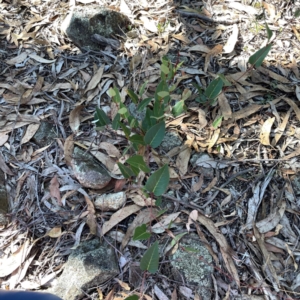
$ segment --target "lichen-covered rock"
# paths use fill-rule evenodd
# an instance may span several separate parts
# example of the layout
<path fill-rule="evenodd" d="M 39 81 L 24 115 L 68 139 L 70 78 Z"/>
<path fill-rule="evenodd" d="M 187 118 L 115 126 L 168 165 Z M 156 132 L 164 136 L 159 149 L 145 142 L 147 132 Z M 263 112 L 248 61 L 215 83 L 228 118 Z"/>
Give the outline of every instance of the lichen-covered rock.
<path fill-rule="evenodd" d="M 81 150 L 78 146 L 74 148 L 73 157 L 71 163 L 75 176 L 82 185 L 82 186 L 95 189 L 101 189 L 110 183 L 111 177 L 108 173 L 93 156 L 85 151 Z"/>
<path fill-rule="evenodd" d="M 182 145 L 182 141 L 179 135 L 179 134 L 174 131 L 170 131 L 166 133 L 162 142 L 160 146 L 160 149 L 166 152 L 167 152 L 176 147 Z"/>
<path fill-rule="evenodd" d="M 206 248 L 203 244 L 195 234 L 190 235 L 186 236 L 180 241 L 180 245 L 177 250 L 174 254 L 170 256 L 170 260 L 172 267 L 172 271 L 176 280 L 181 281 L 183 275 L 187 285 L 195 286 L 195 289 L 199 296 L 204 300 L 211 300 L 212 281 L 211 277 L 213 270 L 212 262 L 212 258 L 210 254 Z"/>
<path fill-rule="evenodd" d="M 78 6 L 73 9 L 62 23 L 61 27 L 63 32 L 65 32 L 70 39 L 79 47 L 88 50 L 99 50 L 100 48 L 99 44 L 94 41 L 92 37 L 96 34 L 107 38 L 114 37 L 118 35 L 122 36 L 127 30 L 130 21 L 128 17 L 116 11 L 97 5 L 87 5 L 85 6 Z"/>
<path fill-rule="evenodd" d="M 118 265 L 114 250 L 105 240 L 100 241 L 99 238 L 82 242 L 71 254 L 69 257 L 62 274 L 59 278 L 57 284 L 49 291 L 65 300 L 75 300 L 80 299 L 89 288 L 98 286 L 117 275 L 119 271 Z"/>

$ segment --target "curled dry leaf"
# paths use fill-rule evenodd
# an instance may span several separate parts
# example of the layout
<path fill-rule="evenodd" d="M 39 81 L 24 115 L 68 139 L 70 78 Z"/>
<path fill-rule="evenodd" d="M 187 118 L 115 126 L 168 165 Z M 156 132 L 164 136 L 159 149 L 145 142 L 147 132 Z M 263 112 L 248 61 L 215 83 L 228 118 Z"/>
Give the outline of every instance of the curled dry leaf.
<path fill-rule="evenodd" d="M 239 30 L 237 24 L 234 24 L 233 26 L 233 30 L 231 35 L 228 39 L 224 47 L 223 48 L 223 52 L 226 53 L 231 53 L 234 49 L 238 39 L 238 34 Z"/>
<path fill-rule="evenodd" d="M 234 279 L 239 288 L 240 282 L 239 275 L 235 266 L 234 262 L 232 258 L 234 252 L 228 244 L 226 239 L 223 234 L 222 234 L 214 224 L 213 221 L 201 214 L 199 214 L 198 219 L 199 222 L 207 228 L 209 232 L 213 235 L 216 241 L 219 245 L 222 256 L 226 267 L 229 273 Z"/>
<path fill-rule="evenodd" d="M 84 196 L 87 204 L 87 209 L 88 213 L 86 223 L 88 224 L 90 231 L 91 234 L 96 235 L 97 233 L 97 224 L 95 210 L 94 205 L 90 198 L 86 195 Z"/>
<path fill-rule="evenodd" d="M 189 215 L 187 224 L 186 225 L 187 230 L 189 233 L 190 229 L 190 225 L 192 224 L 196 221 L 197 221 L 198 216 L 198 212 L 197 210 L 193 210 Z"/>
<path fill-rule="evenodd" d="M 270 134 L 272 126 L 275 120 L 275 117 L 271 118 L 269 118 L 269 119 L 265 121 L 261 129 L 260 136 L 260 140 L 261 144 L 268 146 L 270 145 Z"/>
<path fill-rule="evenodd" d="M 69 116 L 69 124 L 74 134 L 75 133 L 78 131 L 80 124 L 80 114 L 81 112 L 84 107 L 83 105 L 80 105 L 71 111 L 71 112 Z"/>
<path fill-rule="evenodd" d="M 59 187 L 60 186 L 57 177 L 57 175 L 56 175 L 51 179 L 49 189 L 51 197 L 57 198 L 56 199 L 57 201 L 60 206 L 62 205 L 60 192 Z"/>

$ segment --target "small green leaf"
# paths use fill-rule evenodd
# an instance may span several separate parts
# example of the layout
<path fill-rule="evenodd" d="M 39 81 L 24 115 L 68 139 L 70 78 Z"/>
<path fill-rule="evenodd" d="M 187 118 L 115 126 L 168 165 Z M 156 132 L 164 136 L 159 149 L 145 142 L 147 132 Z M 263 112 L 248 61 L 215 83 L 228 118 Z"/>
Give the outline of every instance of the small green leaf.
<path fill-rule="evenodd" d="M 141 270 L 150 272 L 150 273 L 154 274 L 158 269 L 159 259 L 158 242 L 156 241 L 145 253 L 140 262 L 140 266 Z"/>
<path fill-rule="evenodd" d="M 272 45 L 270 44 L 268 44 L 268 45 L 259 50 L 250 57 L 248 61 L 250 64 L 256 67 L 260 67 L 263 61 L 268 54 L 270 50 Z"/>
<path fill-rule="evenodd" d="M 128 179 L 129 178 L 133 176 L 134 176 L 134 174 L 132 170 L 128 167 L 120 163 L 118 163 L 118 166 L 123 176 Z"/>
<path fill-rule="evenodd" d="M 118 113 L 117 113 L 113 120 L 112 124 L 112 128 L 115 130 L 117 130 L 119 127 L 120 118 L 120 114 Z"/>
<path fill-rule="evenodd" d="M 219 78 L 214 79 L 209 85 L 206 90 L 205 89 L 204 95 L 211 100 L 214 100 L 219 94 L 222 90 L 223 86 L 223 82 L 221 78 L 217 77 Z"/>
<path fill-rule="evenodd" d="M 146 87 L 148 83 L 148 81 L 146 81 L 141 87 L 139 91 L 139 95 L 141 98 L 144 93 L 146 88 Z"/>
<path fill-rule="evenodd" d="M 145 189 L 150 192 L 154 193 L 155 196 L 160 196 L 165 193 L 168 187 L 170 178 L 168 165 L 166 164 L 161 168 L 154 172 L 148 179 L 145 185 Z"/>
<path fill-rule="evenodd" d="M 169 92 L 167 91 L 162 91 L 157 93 L 159 97 L 163 98 L 167 96 L 169 96 Z"/>
<path fill-rule="evenodd" d="M 96 111 L 94 115 L 94 119 L 98 122 L 96 122 L 97 127 L 105 126 L 106 125 L 110 123 L 110 121 L 106 114 L 105 113 L 102 109 L 96 107 Z"/>
<path fill-rule="evenodd" d="M 224 85 L 228 87 L 232 85 L 230 81 L 223 75 L 225 74 L 218 74 L 218 75 L 222 80 L 224 84 Z"/>
<path fill-rule="evenodd" d="M 168 74 L 170 70 L 169 69 L 166 65 L 161 65 L 161 70 L 164 74 Z"/>
<path fill-rule="evenodd" d="M 125 298 L 124 300 L 139 300 L 139 297 L 136 295 L 132 295 L 130 296 Z"/>
<path fill-rule="evenodd" d="M 129 137 L 129 141 L 131 141 L 133 143 L 140 145 L 145 145 L 144 138 L 143 136 L 135 134 L 136 135 L 133 135 Z"/>
<path fill-rule="evenodd" d="M 140 155 L 135 155 L 126 160 L 126 161 L 131 167 L 135 167 L 141 170 L 146 173 L 150 172 L 150 169 L 146 164 L 142 156 Z"/>
<path fill-rule="evenodd" d="M 120 94 L 119 90 L 115 87 L 114 86 L 115 97 L 114 98 L 114 102 L 119 103 L 117 104 L 122 104 L 120 103 L 124 104 L 122 103 Z"/>
<path fill-rule="evenodd" d="M 187 110 L 187 108 L 184 102 L 184 100 L 180 100 L 182 101 L 177 102 L 173 108 L 172 109 L 172 113 L 174 116 L 175 117 L 179 116 L 181 114 Z"/>
<path fill-rule="evenodd" d="M 265 24 L 266 26 L 268 40 L 268 43 L 273 35 L 273 32 L 272 31 L 269 27 L 267 23 Z"/>
<path fill-rule="evenodd" d="M 118 113 L 122 115 L 127 113 L 127 111 L 128 111 L 126 107 L 123 107 L 119 109 L 118 112 Z"/>
<path fill-rule="evenodd" d="M 145 132 L 151 128 L 156 123 L 155 119 L 152 118 L 153 114 L 153 111 L 149 108 L 146 109 L 146 114 L 144 120 L 142 122 L 142 128 L 144 132 Z"/>
<path fill-rule="evenodd" d="M 113 88 L 111 88 L 108 90 L 108 94 L 111 98 L 115 96 L 116 96 L 116 94 Z"/>
<path fill-rule="evenodd" d="M 214 122 L 213 122 L 212 126 L 215 128 L 217 128 L 221 125 L 223 116 L 219 116 L 219 118 L 218 116 Z"/>
<path fill-rule="evenodd" d="M 147 232 L 146 229 L 146 224 L 142 224 L 141 226 L 135 228 L 134 234 L 133 236 L 133 240 L 147 240 L 151 235 L 151 233 Z"/>
<path fill-rule="evenodd" d="M 146 108 L 146 106 L 150 103 L 153 98 L 146 98 L 144 99 L 140 102 L 140 103 L 137 108 L 139 112 L 140 111 L 141 111 Z"/>
<path fill-rule="evenodd" d="M 149 145 L 153 148 L 154 148 L 158 147 L 161 143 L 165 135 L 165 122 L 163 121 L 151 127 L 146 133 L 146 134 L 144 138 L 145 143 Z"/>
<path fill-rule="evenodd" d="M 157 94 L 160 92 L 165 91 L 169 91 L 169 89 L 168 85 L 165 80 L 161 80 L 156 89 L 155 94 L 155 101 L 158 101 L 162 98 Z M 169 102 L 170 100 L 170 96 L 168 95 L 164 97 L 164 102 L 165 104 Z"/>
<path fill-rule="evenodd" d="M 127 92 L 127 93 L 130 97 L 134 103 L 135 104 L 137 104 L 139 102 L 139 98 L 138 97 L 133 90 L 128 89 Z"/>
<path fill-rule="evenodd" d="M 296 19 L 297 18 L 300 16 L 300 8 L 299 8 L 295 11 L 294 15 Z"/>

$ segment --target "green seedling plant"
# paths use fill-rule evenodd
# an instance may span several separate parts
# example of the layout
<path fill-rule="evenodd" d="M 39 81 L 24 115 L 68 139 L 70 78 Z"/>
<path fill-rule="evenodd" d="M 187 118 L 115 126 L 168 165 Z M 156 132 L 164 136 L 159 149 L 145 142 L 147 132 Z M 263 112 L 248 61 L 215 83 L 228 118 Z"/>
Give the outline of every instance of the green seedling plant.
<path fill-rule="evenodd" d="M 114 130 L 121 129 L 128 141 L 129 146 L 125 150 L 132 155 L 123 163 L 118 162 L 119 168 L 124 178 L 132 180 L 138 176 L 141 171 L 147 174 L 151 173 L 149 163 L 144 160 L 144 157 L 149 157 L 151 150 L 159 147 L 165 135 L 166 129 L 166 115 L 171 114 L 176 117 L 186 111 L 185 101 L 191 95 L 191 91 L 185 91 L 181 100 L 171 107 L 171 94 L 177 87 L 178 83 L 174 82 L 175 75 L 182 63 L 177 63 L 174 67 L 168 59 L 162 59 L 161 72 L 160 81 L 154 93 L 153 97 L 145 97 L 147 82 L 142 85 L 138 93 L 128 89 L 128 95 L 139 111 L 145 110 L 145 118 L 141 120 L 136 119 L 128 110 L 126 106 L 122 103 L 119 90 L 115 87 L 109 90 L 109 95 L 118 108 L 118 112 L 111 121 L 102 109 L 97 108 L 94 117 L 97 129 L 101 130 L 110 124 Z M 161 200 L 160 197 L 166 192 L 170 178 L 168 165 L 165 164 L 152 173 L 141 188 L 144 193 L 146 199 L 148 197 L 155 198 L 157 206 Z M 159 257 L 158 242 L 156 242 L 151 245 L 142 258 L 140 263 L 140 267 L 144 272 L 155 273 L 158 269 Z M 149 239 L 150 233 L 146 231 L 146 223 L 135 229 L 134 239 L 145 240 Z M 137 153 L 145 153 L 144 156 Z"/>
<path fill-rule="evenodd" d="M 145 97 L 147 82 L 142 85 L 137 93 L 131 90 L 127 91 L 128 95 L 139 111 L 145 110 L 145 118 L 140 121 L 130 114 L 127 108 L 122 102 L 119 90 L 115 87 L 109 89 L 109 95 L 116 104 L 119 109 L 112 122 L 101 108 L 97 108 L 94 116 L 97 130 L 101 130 L 110 124 L 114 130 L 122 129 L 129 145 L 124 152 L 128 152 L 132 154 L 123 164 L 119 162 L 118 165 L 124 178 L 132 180 L 138 176 L 141 171 L 147 174 L 151 173 L 150 167 L 148 162 L 143 159 L 149 157 L 151 150 L 159 147 L 165 135 L 166 129 L 166 122 L 167 116 L 171 113 L 175 118 L 187 110 L 185 102 L 191 95 L 191 91 L 186 91 L 182 96 L 181 100 L 171 107 L 171 93 L 175 91 L 178 85 L 174 80 L 176 73 L 182 64 L 180 63 L 173 65 L 168 59 L 162 58 L 161 71 L 160 80 L 158 84 L 153 97 Z M 149 175 L 145 183 L 141 188 L 144 193 L 146 199 L 148 197 L 155 198 L 157 206 L 161 201 L 161 197 L 167 189 L 170 178 L 168 165 L 165 164 Z M 199 95 L 196 100 L 202 104 L 211 105 L 215 105 L 219 95 L 227 89 L 231 84 L 223 74 L 219 74 L 210 83 L 206 89 L 194 84 L 197 90 Z M 141 259 L 140 264 L 141 270 L 153 274 L 157 272 L 159 265 L 159 248 L 157 240 L 150 246 Z M 249 58 L 248 62 L 251 66 L 245 73 L 253 69 L 261 66 L 264 60 L 270 51 L 272 46 L 271 40 L 273 33 L 266 23 L 267 41 L 267 45 L 263 47 L 256 52 Z M 148 232 L 146 223 L 136 228 L 133 236 L 133 240 L 149 240 L 152 232 Z M 221 125 L 222 120 L 222 116 L 218 116 L 214 121 L 212 126 L 216 128 Z M 140 298 L 136 295 L 131 295 L 124 300 L 137 300 Z M 300 10 L 297 10 L 293 16 L 300 17 Z M 136 153 L 145 153 L 144 156 Z"/>

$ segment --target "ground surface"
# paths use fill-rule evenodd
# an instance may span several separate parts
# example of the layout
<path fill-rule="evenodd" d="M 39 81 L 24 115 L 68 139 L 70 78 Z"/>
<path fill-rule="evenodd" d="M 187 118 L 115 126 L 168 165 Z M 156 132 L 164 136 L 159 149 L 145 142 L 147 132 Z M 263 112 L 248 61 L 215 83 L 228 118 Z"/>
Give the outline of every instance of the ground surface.
<path fill-rule="evenodd" d="M 104 47 L 95 52 L 84 53 L 61 33 L 60 24 L 69 10 L 69 3 L 64 1 L 0 1 L 0 167 L 5 174 L 5 182 L 11 209 L 9 224 L 0 230 L 0 266 L 7 257 L 17 257 L 0 281 L 2 288 L 42 289 L 57 277 L 73 246 L 89 237 L 89 228 L 86 224 L 87 204 L 71 169 L 66 163 L 68 137 L 74 134 L 74 141 L 80 144 L 94 143 L 102 154 L 102 163 L 116 162 L 127 145 L 123 134 L 110 129 L 99 133 L 92 122 L 95 108 L 99 106 L 111 116 L 113 109 L 107 90 L 113 86 L 119 87 L 123 101 L 128 104 L 127 89 L 137 90 L 148 79 L 147 95 L 152 95 L 159 79 L 161 58 L 165 54 L 174 62 L 185 61 L 174 79 L 180 83 L 172 98 L 179 101 L 188 88 L 193 94 L 185 101 L 188 109 L 184 115 L 169 121 L 168 128 L 178 133 L 185 146 L 174 156 L 161 152 L 160 159 L 168 157 L 173 174 L 163 205 L 168 208 L 163 217 L 176 213 L 175 226 L 152 237 L 161 242 L 186 231 L 189 217 L 196 220 L 190 227 L 206 244 L 214 259 L 213 299 L 233 299 L 235 295 L 250 299 L 300 299 L 298 270 L 299 258 L 299 187 L 298 183 L 300 122 L 299 23 L 293 16 L 300 1 L 284 1 L 266 0 L 261 6 L 259 1 L 242 1 L 249 7 L 237 6 L 242 2 L 222 1 L 208 1 L 202 13 L 214 23 L 197 16 L 204 3 L 195 1 L 106 1 L 99 3 L 125 13 L 134 23 L 133 36 L 123 40 L 120 50 Z M 145 293 L 154 298 L 163 299 L 163 295 L 154 292 L 158 286 L 168 299 L 190 299 L 185 289 L 174 291 L 179 284 L 168 272 L 167 264 L 163 263 L 160 271 L 148 277 Z M 200 103 L 196 84 L 205 89 L 217 74 L 223 74 L 231 83 L 214 104 Z M 271 50 L 261 67 L 253 69 L 247 63 L 250 56 L 267 44 L 266 22 L 273 33 Z M 34 137 L 42 119 L 51 125 L 57 135 L 49 144 L 43 144 Z M 127 193 L 127 206 L 139 198 L 131 183 L 116 180 L 104 191 L 109 194 L 117 186 Z M 114 286 L 111 299 L 126 290 L 124 283 L 115 287 L 115 281 L 110 281 L 90 295 L 90 299 L 98 299 L 101 292 L 106 296 Z M 115 247 L 128 255 L 132 264 L 139 262 L 145 250 L 130 246 L 123 251 L 116 241 Z M 141 289 L 141 284 L 128 275 L 129 267 L 124 267 L 118 278 L 130 285 L 131 291 Z M 96 210 L 97 223 L 100 228 L 109 221 L 112 213 Z M 208 153 L 211 167 L 207 168 L 196 158 L 189 160 L 197 153 Z M 134 218 L 134 214 L 111 229 L 125 232 Z M 103 192 L 84 188 L 92 200 Z M 151 168 L 155 169 L 157 161 L 154 156 L 150 158 Z M 222 123 L 214 124 L 221 115 Z"/>

